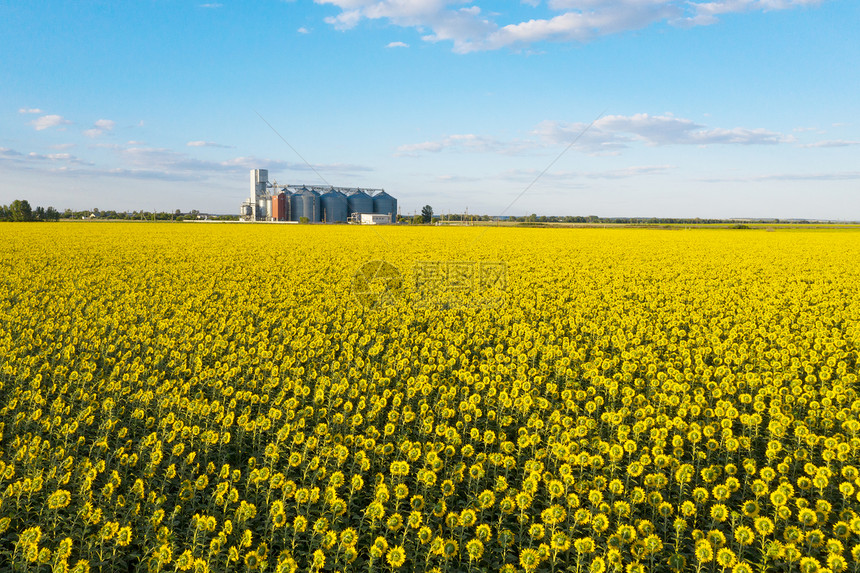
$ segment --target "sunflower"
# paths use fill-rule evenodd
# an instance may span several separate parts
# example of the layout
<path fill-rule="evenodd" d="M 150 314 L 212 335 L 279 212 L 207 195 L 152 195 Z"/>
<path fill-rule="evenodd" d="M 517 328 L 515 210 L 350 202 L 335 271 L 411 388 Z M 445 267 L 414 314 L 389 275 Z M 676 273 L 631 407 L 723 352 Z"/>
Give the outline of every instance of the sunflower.
<path fill-rule="evenodd" d="M 757 532 L 762 536 L 766 536 L 771 534 L 774 530 L 774 525 L 770 518 L 766 517 L 757 517 L 754 522 L 754 526 Z"/>
<path fill-rule="evenodd" d="M 472 539 L 466 543 L 466 550 L 470 561 L 478 561 L 482 556 L 484 552 L 484 547 L 482 542 L 478 539 Z"/>
<path fill-rule="evenodd" d="M 476 512 L 472 509 L 467 508 L 462 511 L 459 516 L 459 526 L 464 527 L 470 527 L 474 526 L 477 520 Z"/>
<path fill-rule="evenodd" d="M 530 572 L 536 570 L 540 563 L 540 560 L 537 551 L 529 548 L 521 550 L 519 560 L 520 564 L 526 572 Z"/>
<path fill-rule="evenodd" d="M 803 573 L 818 573 L 821 567 L 820 562 L 816 559 L 812 557 L 804 557 L 800 559 L 799 570 Z"/>
<path fill-rule="evenodd" d="M 723 548 L 718 549 L 716 555 L 716 561 L 722 568 L 726 568 L 733 567 L 737 561 L 736 556 L 732 550 L 726 547 L 721 547 Z"/>
<path fill-rule="evenodd" d="M 390 566 L 394 569 L 400 568 L 405 563 L 406 559 L 405 552 L 402 546 L 393 546 L 386 554 L 386 560 Z"/>
<path fill-rule="evenodd" d="M 745 546 L 751 545 L 755 539 L 755 535 L 751 528 L 742 525 L 737 527 L 734 531 L 734 538 L 740 545 Z"/>
<path fill-rule="evenodd" d="M 555 552 L 563 552 L 568 550 L 570 546 L 570 541 L 568 535 L 561 531 L 555 531 L 552 536 L 550 545 L 551 549 Z"/>

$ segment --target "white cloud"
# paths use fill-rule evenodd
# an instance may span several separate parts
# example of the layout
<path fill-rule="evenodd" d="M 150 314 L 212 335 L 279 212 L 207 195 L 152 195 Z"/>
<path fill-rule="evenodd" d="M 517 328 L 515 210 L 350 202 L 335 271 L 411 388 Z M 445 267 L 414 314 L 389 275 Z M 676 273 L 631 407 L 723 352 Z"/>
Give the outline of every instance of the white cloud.
<path fill-rule="evenodd" d="M 409 45 L 403 42 L 397 41 L 395 42 L 391 42 L 385 46 L 387 47 L 385 48 L 407 48 L 410 46 Z"/>
<path fill-rule="evenodd" d="M 115 121 L 104 119 L 99 119 L 94 123 L 94 127 L 83 132 L 84 135 L 88 137 L 93 138 L 103 135 L 103 134 L 113 130 L 115 126 Z"/>
<path fill-rule="evenodd" d="M 31 122 L 35 129 L 39 131 L 72 123 L 72 122 L 59 115 L 45 115 Z"/>
<path fill-rule="evenodd" d="M 789 173 L 749 176 L 745 177 L 707 178 L 699 179 L 699 181 L 713 183 L 765 182 L 780 181 L 847 181 L 860 180 L 860 171 L 842 171 L 840 172 Z"/>
<path fill-rule="evenodd" d="M 782 10 L 819 4 L 826 0 L 720 0 L 716 1 L 699 2 L 694 4 L 694 10 L 693 14 L 683 19 L 683 23 L 694 25 L 707 25 L 715 23 L 719 15 L 757 11 L 769 11 Z"/>
<path fill-rule="evenodd" d="M 569 143 L 576 137 L 582 135 L 575 145 L 579 149 L 594 153 L 615 152 L 628 146 L 633 142 L 640 142 L 651 146 L 670 145 L 703 145 L 720 144 L 743 145 L 770 145 L 794 141 L 793 136 L 788 136 L 761 128 L 752 129 L 739 127 L 729 129 L 721 128 L 708 128 L 690 120 L 668 115 L 635 114 L 631 116 L 613 115 L 599 118 L 588 131 L 583 134 L 587 125 L 583 123 L 566 124 L 557 122 L 545 121 L 534 132 L 546 141 L 556 144 Z"/>
<path fill-rule="evenodd" d="M 130 147 L 115 149 L 122 161 L 133 169 L 148 172 L 163 172 L 172 176 L 186 176 L 193 173 L 204 175 L 221 172 L 240 173 L 249 169 L 262 167 L 274 171 L 280 170 L 301 171 L 312 169 L 304 164 L 295 164 L 284 161 L 252 156 L 242 156 L 220 161 L 201 160 L 179 152 L 164 148 Z M 319 164 L 312 167 L 320 172 L 343 173 L 353 173 L 373 170 L 364 166 L 349 164 Z"/>
<path fill-rule="evenodd" d="M 0 158 L 6 159 L 17 158 L 22 157 L 23 154 L 15 150 L 3 147 L 0 147 Z"/>
<path fill-rule="evenodd" d="M 200 4 L 199 7 L 204 8 L 213 9 L 220 8 L 224 5 L 220 3 L 207 3 L 203 4 Z"/>
<path fill-rule="evenodd" d="M 581 178 L 596 179 L 622 179 L 649 175 L 662 174 L 675 168 L 673 165 L 646 165 L 644 166 L 632 166 L 610 170 L 598 171 L 557 171 L 545 172 L 535 169 L 511 169 L 502 173 L 499 178 L 515 180 L 530 181 L 539 175 L 543 180 L 562 181 L 568 181 Z"/>
<path fill-rule="evenodd" d="M 652 146 L 679 145 L 772 145 L 794 141 L 794 137 L 759 128 L 709 128 L 686 119 L 668 115 L 635 114 L 631 116 L 613 115 L 600 118 L 589 127 L 589 123 L 566 123 L 554 121 L 543 121 L 530 134 L 536 139 L 503 141 L 491 136 L 472 134 L 450 135 L 439 140 L 401 145 L 395 150 L 395 155 L 416 157 L 426 153 L 438 153 L 451 150 L 459 152 L 517 154 L 530 150 L 570 144 L 577 150 L 594 155 L 614 155 L 636 143 Z"/>
<path fill-rule="evenodd" d="M 641 29 L 660 22 L 683 27 L 714 24 L 722 14 L 783 10 L 820 4 L 823 0 L 549 0 L 546 7 L 556 15 L 546 18 L 535 18 L 517 22 L 498 23 L 494 13 L 487 16 L 478 5 L 464 6 L 464 0 L 314 0 L 319 4 L 330 4 L 340 9 L 340 13 L 324 20 L 339 30 L 349 30 L 364 20 L 386 20 L 397 26 L 413 28 L 423 34 L 422 39 L 429 42 L 452 41 L 455 53 L 489 50 L 544 41 L 565 41 L 584 42 L 603 36 Z M 539 0 L 522 0 L 522 4 L 538 8 Z"/>
<path fill-rule="evenodd" d="M 297 29 L 297 32 L 301 34 L 309 34 L 310 32 L 310 30 L 305 27 L 301 27 Z"/>
<path fill-rule="evenodd" d="M 38 108 L 20 108 L 18 111 L 19 114 L 38 114 L 42 113 L 42 110 Z"/>
<path fill-rule="evenodd" d="M 827 140 L 803 145 L 800 147 L 811 148 L 829 148 L 844 147 L 855 146 L 860 145 L 860 141 L 844 140 Z"/>
<path fill-rule="evenodd" d="M 0 148 L 0 160 L 11 161 L 26 169 L 28 168 L 28 164 L 33 164 L 37 163 L 43 166 L 48 163 L 56 163 L 82 165 L 92 165 L 91 163 L 84 161 L 69 153 L 57 153 L 43 154 L 32 152 L 25 154 L 15 150 L 7 148 Z"/>
<path fill-rule="evenodd" d="M 234 146 L 225 145 L 213 142 L 201 141 L 190 141 L 185 144 L 189 147 L 203 147 L 226 148 L 231 148 Z"/>
<path fill-rule="evenodd" d="M 436 153 L 446 150 L 456 150 L 464 152 L 483 153 L 495 153 L 508 154 L 520 152 L 532 147 L 532 143 L 519 141 L 504 142 L 493 137 L 473 134 L 454 134 L 437 141 L 428 141 L 420 143 L 402 145 L 396 148 L 395 156 L 417 156 L 425 152 Z"/>

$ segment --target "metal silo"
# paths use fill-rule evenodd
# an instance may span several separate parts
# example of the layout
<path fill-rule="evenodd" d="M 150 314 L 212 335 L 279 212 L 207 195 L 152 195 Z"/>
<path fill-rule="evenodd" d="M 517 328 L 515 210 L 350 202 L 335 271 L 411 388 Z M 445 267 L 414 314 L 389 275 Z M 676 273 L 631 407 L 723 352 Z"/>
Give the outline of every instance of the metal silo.
<path fill-rule="evenodd" d="M 299 221 L 301 217 L 307 217 L 310 222 L 320 222 L 320 195 L 315 191 L 304 187 L 290 197 L 290 203 L 291 207 L 290 218 L 291 221 Z"/>
<path fill-rule="evenodd" d="M 333 189 L 320 196 L 321 214 L 321 220 L 328 223 L 343 222 L 347 222 L 348 212 L 348 201 L 346 196 L 338 191 Z"/>
<path fill-rule="evenodd" d="M 347 197 L 348 209 L 348 214 L 351 215 L 355 213 L 373 213 L 373 200 L 369 195 L 358 189 L 349 192 Z"/>
<path fill-rule="evenodd" d="M 282 192 L 272 196 L 272 220 L 279 221 L 288 221 L 290 209 L 289 203 L 290 201 L 288 193 L 282 191 Z"/>
<path fill-rule="evenodd" d="M 373 204 L 373 213 L 380 214 L 385 214 L 391 216 L 391 223 L 396 223 L 397 207 L 397 200 L 382 190 L 381 192 L 373 196 L 372 200 Z"/>

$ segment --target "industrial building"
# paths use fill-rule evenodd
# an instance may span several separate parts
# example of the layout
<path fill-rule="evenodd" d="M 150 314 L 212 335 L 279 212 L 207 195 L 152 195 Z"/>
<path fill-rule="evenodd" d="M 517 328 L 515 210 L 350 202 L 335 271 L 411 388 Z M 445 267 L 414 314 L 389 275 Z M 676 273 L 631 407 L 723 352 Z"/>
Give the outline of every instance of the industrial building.
<path fill-rule="evenodd" d="M 250 171 L 250 197 L 241 204 L 240 216 L 243 221 L 265 221 L 298 222 L 305 216 L 309 222 L 380 224 L 395 223 L 398 212 L 396 199 L 381 189 L 371 189 L 308 185 L 282 185 L 268 182 L 268 171 L 264 169 L 255 169 Z"/>

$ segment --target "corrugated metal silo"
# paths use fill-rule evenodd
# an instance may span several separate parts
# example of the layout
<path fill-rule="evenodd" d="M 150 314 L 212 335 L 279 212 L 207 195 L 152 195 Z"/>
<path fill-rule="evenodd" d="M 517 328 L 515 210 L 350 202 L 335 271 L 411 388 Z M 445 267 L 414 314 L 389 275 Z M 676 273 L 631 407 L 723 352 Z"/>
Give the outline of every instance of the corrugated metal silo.
<path fill-rule="evenodd" d="M 290 197 L 291 212 L 290 215 L 290 221 L 299 221 L 301 217 L 307 217 L 310 222 L 320 222 L 320 197 L 318 193 L 311 189 L 303 188 Z"/>
<path fill-rule="evenodd" d="M 321 214 L 321 220 L 328 223 L 341 222 L 346 222 L 348 215 L 348 201 L 346 196 L 338 191 L 332 190 L 320 196 Z"/>
<path fill-rule="evenodd" d="M 272 196 L 272 219 L 276 221 L 289 221 L 290 203 L 289 193 L 282 191 L 280 193 Z"/>
<path fill-rule="evenodd" d="M 397 200 L 382 190 L 381 192 L 373 196 L 372 200 L 373 204 L 373 213 L 390 215 L 392 224 L 396 222 L 397 208 Z"/>
<path fill-rule="evenodd" d="M 349 192 L 347 198 L 349 215 L 356 213 L 373 213 L 373 200 L 369 195 L 358 189 Z"/>

